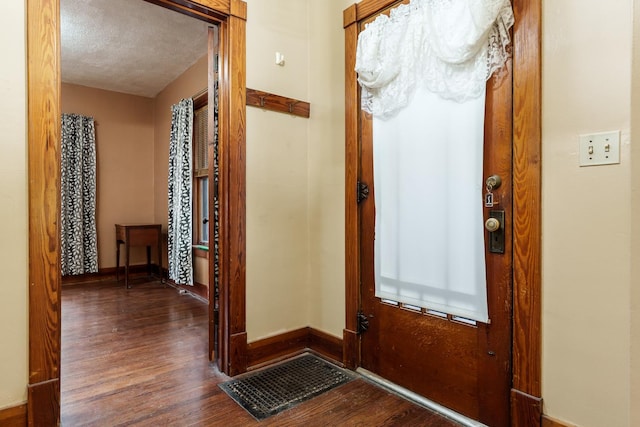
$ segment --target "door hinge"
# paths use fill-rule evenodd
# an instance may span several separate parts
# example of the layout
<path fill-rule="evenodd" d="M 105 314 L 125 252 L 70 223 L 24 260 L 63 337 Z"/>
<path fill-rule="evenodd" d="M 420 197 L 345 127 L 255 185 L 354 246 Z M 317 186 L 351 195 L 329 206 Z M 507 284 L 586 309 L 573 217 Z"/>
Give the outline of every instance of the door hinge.
<path fill-rule="evenodd" d="M 357 184 L 357 202 L 358 204 L 367 199 L 369 195 L 369 189 L 368 184 L 358 181 Z"/>
<path fill-rule="evenodd" d="M 362 312 L 358 312 L 357 315 L 357 329 L 358 327 L 357 333 L 360 334 L 368 330 L 369 324 L 369 320 L 367 316 Z"/>

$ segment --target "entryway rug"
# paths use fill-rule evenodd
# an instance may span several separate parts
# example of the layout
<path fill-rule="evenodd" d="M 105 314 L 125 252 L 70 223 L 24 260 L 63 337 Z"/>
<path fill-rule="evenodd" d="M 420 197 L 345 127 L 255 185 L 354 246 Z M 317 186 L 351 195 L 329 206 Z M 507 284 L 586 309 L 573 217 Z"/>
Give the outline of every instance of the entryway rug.
<path fill-rule="evenodd" d="M 290 408 L 345 383 L 355 378 L 355 374 L 342 369 L 311 354 L 306 354 L 282 363 L 221 384 L 219 385 L 229 396 L 259 421 Z"/>

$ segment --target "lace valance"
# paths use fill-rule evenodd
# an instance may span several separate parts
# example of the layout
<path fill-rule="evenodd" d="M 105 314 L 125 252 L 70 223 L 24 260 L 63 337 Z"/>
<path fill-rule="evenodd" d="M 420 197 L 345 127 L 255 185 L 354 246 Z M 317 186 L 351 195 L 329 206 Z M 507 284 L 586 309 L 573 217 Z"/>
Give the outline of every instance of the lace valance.
<path fill-rule="evenodd" d="M 484 92 L 487 80 L 506 63 L 509 57 L 508 47 L 510 43 L 509 29 L 515 23 L 510 0 L 414 0 L 391 10 L 389 16 L 381 15 L 364 29 L 359 36 L 356 57 L 356 69 L 362 90 L 362 110 L 381 117 L 388 117 L 407 105 L 417 86 L 422 85 L 442 98 L 461 102 L 478 97 Z"/>

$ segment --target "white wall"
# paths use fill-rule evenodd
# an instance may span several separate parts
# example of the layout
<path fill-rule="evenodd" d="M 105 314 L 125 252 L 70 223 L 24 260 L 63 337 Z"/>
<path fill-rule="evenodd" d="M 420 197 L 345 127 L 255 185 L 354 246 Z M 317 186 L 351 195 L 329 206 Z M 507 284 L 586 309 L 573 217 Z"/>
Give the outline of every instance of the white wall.
<path fill-rule="evenodd" d="M 632 17 L 631 2 L 604 2 L 593 0 L 544 1 L 543 6 L 543 258 L 543 393 L 545 414 L 582 426 L 628 426 L 630 405 L 630 318 L 629 314 L 630 278 L 630 170 L 630 114 Z M 622 130 L 621 165 L 582 168 L 578 167 L 578 134 L 611 130 Z"/>
<path fill-rule="evenodd" d="M 309 122 L 308 172 L 309 250 L 310 259 L 309 278 L 311 298 L 311 326 L 341 338 L 345 323 L 345 265 L 344 250 L 345 244 L 344 199 L 345 156 L 344 37 L 342 11 L 347 5 L 339 1 L 309 0 L 308 24 L 310 35 L 308 50 L 310 74 L 309 93 L 312 104 L 312 118 Z"/>
<path fill-rule="evenodd" d="M 247 214 L 247 332 L 249 342 L 268 336 L 309 326 L 309 290 L 308 277 L 309 253 L 307 194 L 308 119 L 247 107 L 247 188 L 246 192 Z M 247 87 L 301 100 L 309 100 L 308 86 L 309 76 L 307 15 L 309 2 L 297 0 L 249 0 L 248 5 L 247 38 Z M 285 54 L 285 67 L 275 65 L 275 52 Z"/>
<path fill-rule="evenodd" d="M 636 143 L 631 145 L 631 229 L 631 290 L 630 294 L 631 328 L 631 363 L 630 367 L 631 375 L 631 387 L 630 402 L 640 402 L 640 286 L 637 286 L 640 282 L 640 221 L 636 220 L 640 217 L 640 145 Z M 631 104 L 632 120 L 632 128 L 631 137 L 632 141 L 638 141 L 640 137 L 640 0 L 633 0 L 634 11 L 633 58 L 632 81 L 632 100 Z M 640 405 L 631 403 L 630 425 L 635 426 L 640 425 Z"/>
<path fill-rule="evenodd" d="M 0 173 L 0 198 L 4 207 L 0 211 L 0 223 L 2 227 L 2 238 L 0 242 L 0 259 L 2 263 L 2 283 L 0 287 L 0 371 L 0 408 L 16 406 L 26 401 L 26 386 L 28 382 L 28 277 L 27 246 L 28 232 L 26 124 L 26 67 L 25 2 L 21 1 L 0 2 L 0 55 L 3 59 L 0 76 L 0 157 L 3 163 Z"/>
<path fill-rule="evenodd" d="M 341 338 L 344 325 L 344 37 L 342 25 L 342 10 L 350 3 L 321 0 L 249 0 L 247 28 L 247 87 L 311 102 L 311 118 L 305 119 L 248 107 L 247 112 L 247 329 L 249 342 L 308 325 Z M 275 65 L 275 52 L 285 54 L 285 67 Z"/>

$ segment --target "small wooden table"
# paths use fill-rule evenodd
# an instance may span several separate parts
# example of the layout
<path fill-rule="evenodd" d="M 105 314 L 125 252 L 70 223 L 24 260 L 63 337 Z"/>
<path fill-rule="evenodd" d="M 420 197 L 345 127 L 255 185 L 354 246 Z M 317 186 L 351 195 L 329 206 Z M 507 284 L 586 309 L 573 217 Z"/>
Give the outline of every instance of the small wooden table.
<path fill-rule="evenodd" d="M 147 269 L 151 275 L 151 245 L 157 245 L 158 260 L 158 264 L 160 271 L 160 277 L 162 282 L 162 249 L 161 224 L 115 224 L 116 240 L 116 280 L 119 281 L 120 249 L 121 244 L 125 244 L 125 284 L 126 288 L 130 288 L 129 281 L 129 260 L 131 246 L 146 246 L 147 256 Z"/>

